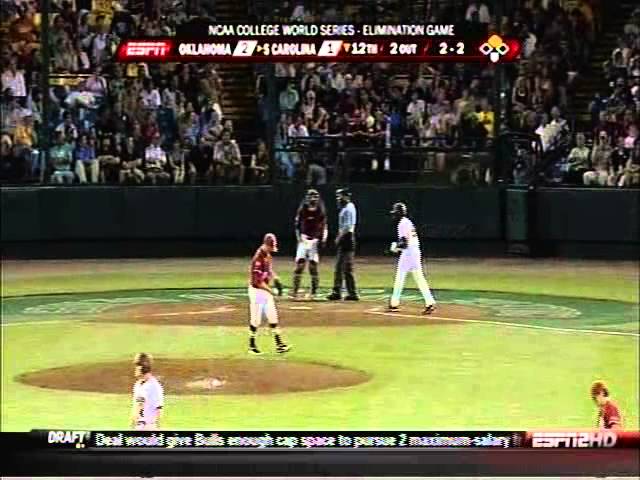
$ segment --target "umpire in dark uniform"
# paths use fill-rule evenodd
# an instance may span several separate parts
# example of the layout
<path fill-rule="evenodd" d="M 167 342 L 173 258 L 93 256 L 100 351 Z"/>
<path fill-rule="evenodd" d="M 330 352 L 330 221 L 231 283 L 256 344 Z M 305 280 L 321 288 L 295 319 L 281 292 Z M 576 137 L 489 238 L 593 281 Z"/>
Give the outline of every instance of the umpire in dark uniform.
<path fill-rule="evenodd" d="M 334 301 L 342 299 L 341 291 L 342 291 L 343 280 L 346 285 L 348 295 L 344 299 L 348 301 L 358 301 L 359 299 L 356 288 L 355 278 L 353 272 L 353 265 L 356 245 L 355 232 L 357 221 L 357 213 L 356 208 L 351 199 L 351 192 L 347 189 L 340 189 L 336 191 L 336 198 L 339 209 L 338 228 L 338 233 L 335 240 L 337 248 L 337 255 L 335 269 L 333 291 L 326 299 Z"/>

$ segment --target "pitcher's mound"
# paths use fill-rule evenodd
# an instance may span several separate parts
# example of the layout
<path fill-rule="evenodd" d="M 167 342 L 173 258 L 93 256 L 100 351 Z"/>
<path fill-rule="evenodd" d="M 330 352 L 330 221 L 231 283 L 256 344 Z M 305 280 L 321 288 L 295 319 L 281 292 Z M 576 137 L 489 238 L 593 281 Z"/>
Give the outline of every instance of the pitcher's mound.
<path fill-rule="evenodd" d="M 163 385 L 166 393 L 176 395 L 203 394 L 268 394 L 322 390 L 357 385 L 369 380 L 370 376 L 363 372 L 324 364 L 260 359 L 165 359 L 159 358 L 154 361 L 154 372 Z M 131 394 L 133 382 L 133 367 L 130 361 L 119 361 L 76 365 L 42 370 L 21 375 L 16 380 L 29 385 L 44 388 L 119 394 Z"/>

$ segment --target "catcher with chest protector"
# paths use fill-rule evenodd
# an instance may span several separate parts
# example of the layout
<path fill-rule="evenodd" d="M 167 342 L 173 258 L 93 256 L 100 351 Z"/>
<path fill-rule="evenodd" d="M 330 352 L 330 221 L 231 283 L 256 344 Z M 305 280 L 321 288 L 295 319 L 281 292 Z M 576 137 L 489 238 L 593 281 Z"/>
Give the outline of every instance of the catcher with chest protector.
<path fill-rule="evenodd" d="M 319 247 L 326 244 L 328 233 L 327 221 L 325 208 L 318 191 L 314 189 L 309 189 L 306 194 L 304 199 L 296 213 L 295 222 L 295 230 L 297 242 L 297 246 L 291 298 L 297 299 L 303 273 L 307 262 L 309 263 L 309 272 L 311 279 L 310 300 L 316 297 L 319 284 Z"/>

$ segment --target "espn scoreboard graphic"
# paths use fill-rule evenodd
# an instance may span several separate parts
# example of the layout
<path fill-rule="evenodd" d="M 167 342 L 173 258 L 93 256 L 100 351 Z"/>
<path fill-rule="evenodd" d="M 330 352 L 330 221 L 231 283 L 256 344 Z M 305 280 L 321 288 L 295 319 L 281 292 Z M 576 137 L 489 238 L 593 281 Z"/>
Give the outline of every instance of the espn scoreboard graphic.
<path fill-rule="evenodd" d="M 205 32 L 201 27 L 181 33 L 175 37 L 125 39 L 117 48 L 116 59 L 120 62 L 251 62 L 255 63 L 286 62 L 431 62 L 481 63 L 508 63 L 519 59 L 521 45 L 518 40 L 494 34 L 473 38 L 466 34 L 465 30 L 454 25 L 285 25 L 262 25 L 258 26 L 238 25 L 211 25 Z"/>

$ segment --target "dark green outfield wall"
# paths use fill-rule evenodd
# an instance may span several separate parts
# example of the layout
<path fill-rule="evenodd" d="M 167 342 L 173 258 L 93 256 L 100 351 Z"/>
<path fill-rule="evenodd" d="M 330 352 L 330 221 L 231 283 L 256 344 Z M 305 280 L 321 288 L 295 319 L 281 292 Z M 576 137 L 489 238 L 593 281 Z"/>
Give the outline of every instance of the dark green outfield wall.
<path fill-rule="evenodd" d="M 108 245 L 165 243 L 173 246 L 170 255 L 190 254 L 179 250 L 192 243 L 227 244 L 233 254 L 233 247 L 253 243 L 269 230 L 279 234 L 286 244 L 292 235 L 293 216 L 305 189 L 288 185 L 275 187 L 83 187 L 2 188 L 2 238 L 5 255 L 18 255 L 37 244 L 38 251 L 53 245 L 90 243 L 101 246 L 93 253 L 98 256 Z M 638 240 L 638 204 L 640 191 L 543 189 L 536 192 L 493 189 L 461 190 L 457 189 L 360 185 L 353 187 L 354 199 L 359 211 L 359 237 L 363 245 L 390 242 L 394 234 L 388 212 L 392 202 L 405 201 L 422 237 L 430 240 L 432 245 L 460 244 L 472 254 L 476 248 L 492 244 L 500 251 L 508 241 L 527 242 L 533 239 L 549 254 L 563 254 L 562 247 L 586 245 L 599 249 L 632 251 Z M 332 189 L 320 189 L 328 207 L 331 233 L 335 233 L 336 207 Z"/>

